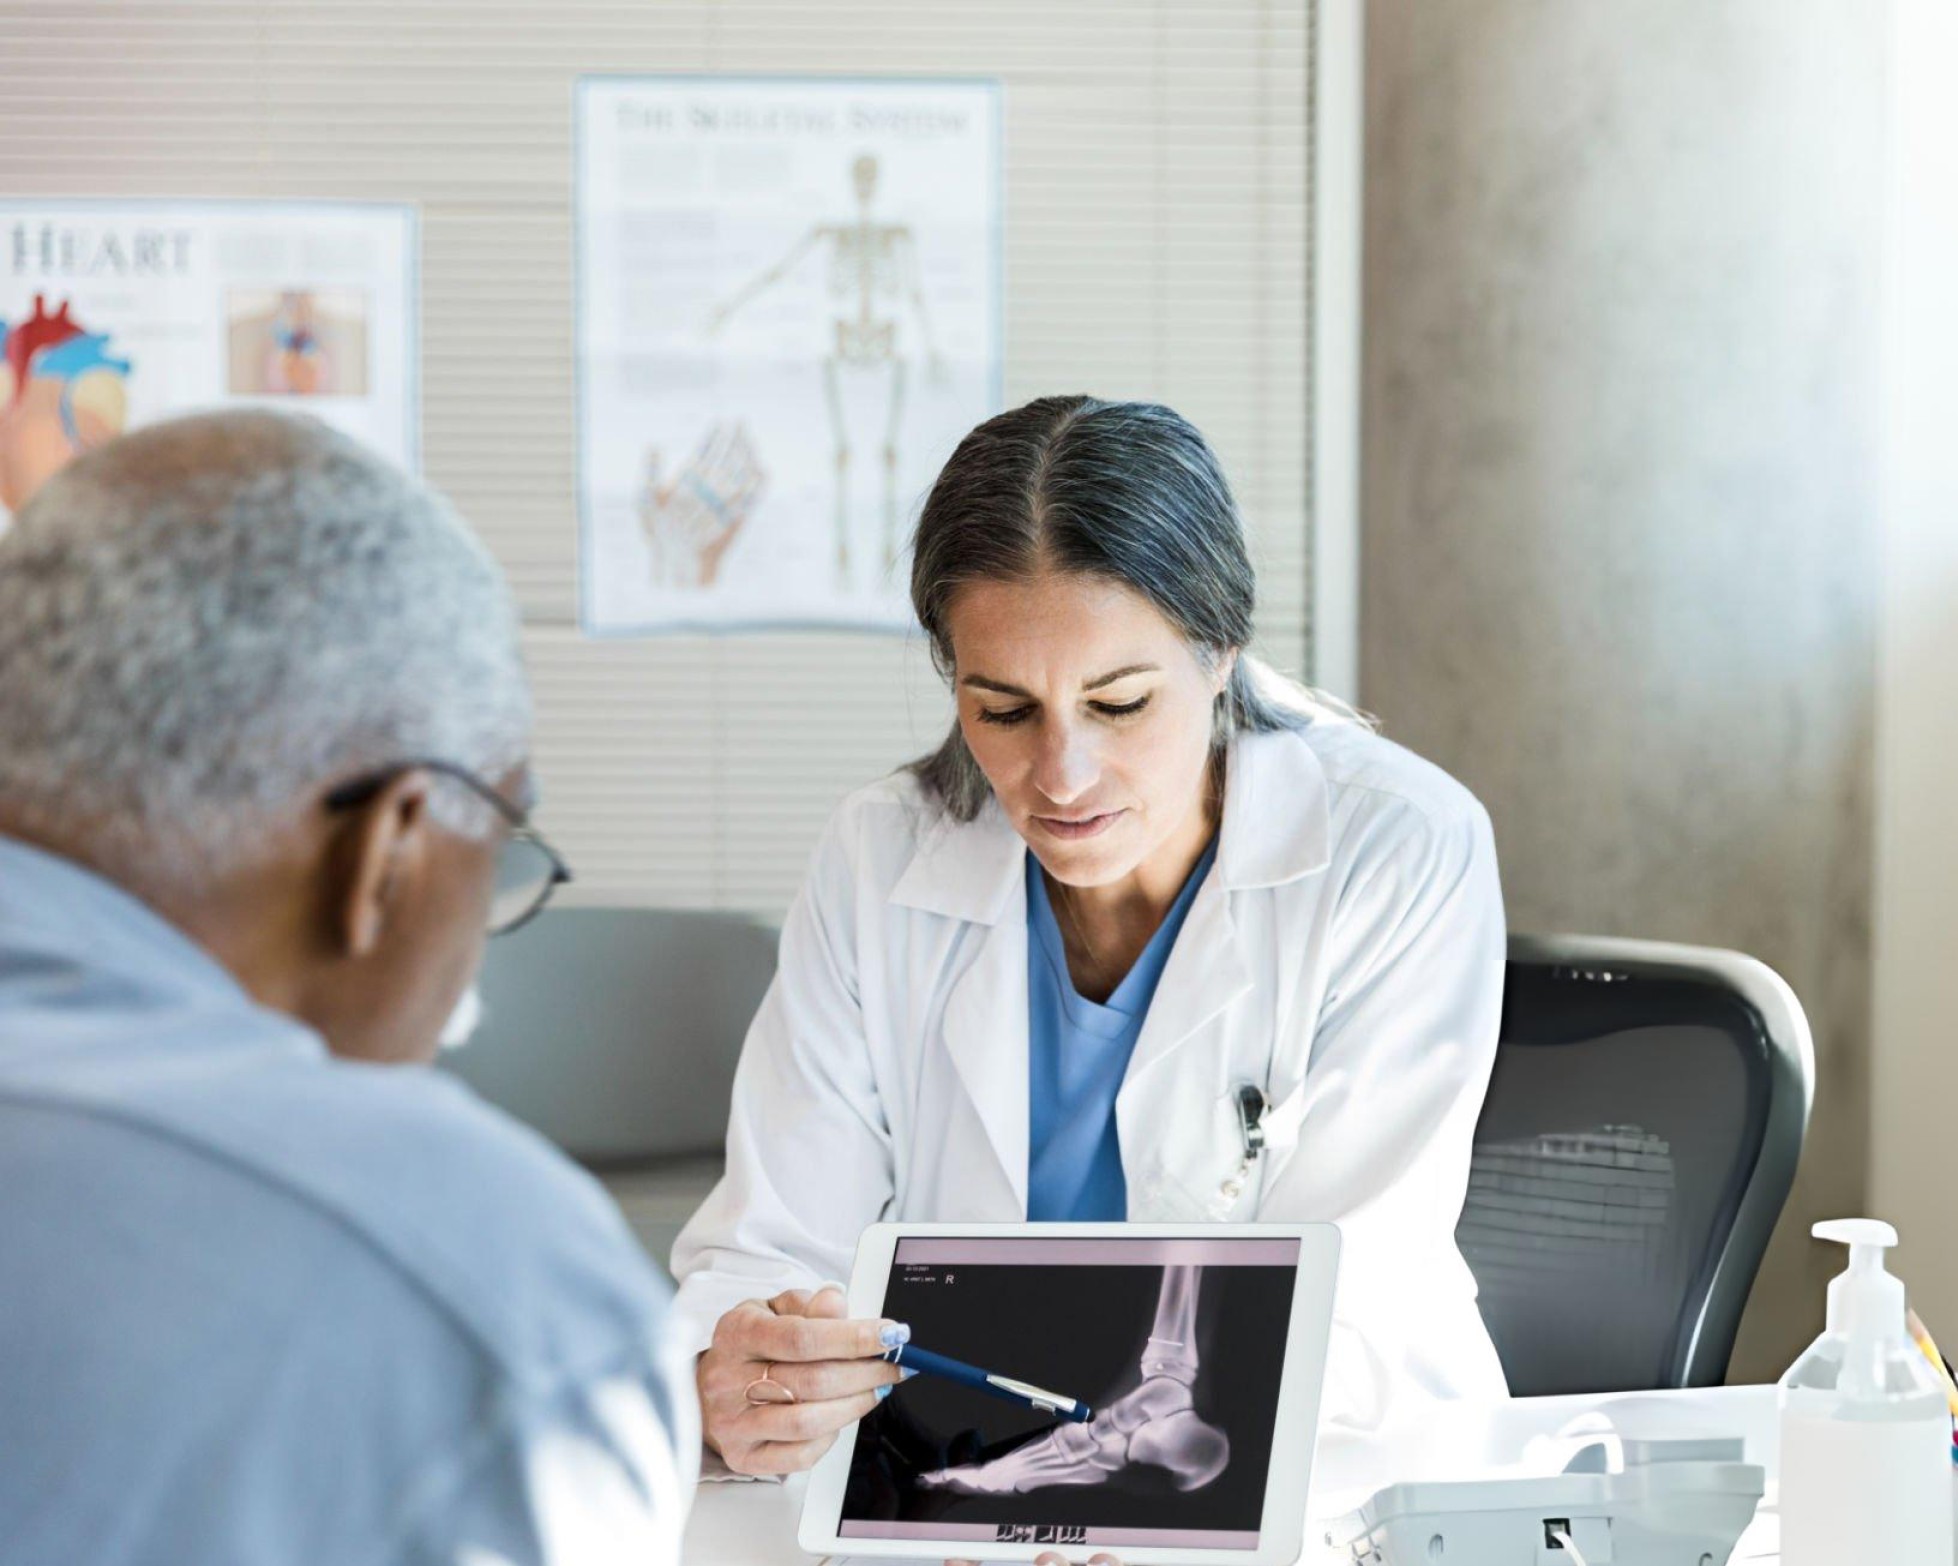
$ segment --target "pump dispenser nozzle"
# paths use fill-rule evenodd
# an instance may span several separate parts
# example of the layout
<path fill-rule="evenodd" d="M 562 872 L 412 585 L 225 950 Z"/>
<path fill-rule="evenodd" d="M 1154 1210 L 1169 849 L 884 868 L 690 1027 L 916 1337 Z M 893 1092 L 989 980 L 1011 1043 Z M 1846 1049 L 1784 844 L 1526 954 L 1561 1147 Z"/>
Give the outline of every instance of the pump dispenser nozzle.
<path fill-rule="evenodd" d="M 1904 1283 L 1885 1269 L 1884 1252 L 1898 1244 L 1898 1233 L 1889 1223 L 1867 1219 L 1842 1219 L 1817 1223 L 1811 1231 L 1816 1238 L 1849 1246 L 1850 1266 L 1828 1285 L 1827 1330 L 1853 1338 L 1885 1338 L 1906 1333 L 1907 1301 Z"/>

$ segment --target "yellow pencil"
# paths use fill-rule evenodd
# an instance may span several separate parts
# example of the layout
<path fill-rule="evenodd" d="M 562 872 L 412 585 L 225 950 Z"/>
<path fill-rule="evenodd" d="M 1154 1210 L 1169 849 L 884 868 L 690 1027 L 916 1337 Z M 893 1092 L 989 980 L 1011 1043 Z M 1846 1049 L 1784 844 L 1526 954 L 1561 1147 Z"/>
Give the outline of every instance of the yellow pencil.
<path fill-rule="evenodd" d="M 1913 1309 L 1907 1313 L 1907 1326 L 1911 1337 L 1936 1370 L 1943 1385 L 1949 1408 L 1954 1418 L 1958 1418 L 1958 1383 L 1954 1383 L 1951 1372 L 1933 1339 Z"/>

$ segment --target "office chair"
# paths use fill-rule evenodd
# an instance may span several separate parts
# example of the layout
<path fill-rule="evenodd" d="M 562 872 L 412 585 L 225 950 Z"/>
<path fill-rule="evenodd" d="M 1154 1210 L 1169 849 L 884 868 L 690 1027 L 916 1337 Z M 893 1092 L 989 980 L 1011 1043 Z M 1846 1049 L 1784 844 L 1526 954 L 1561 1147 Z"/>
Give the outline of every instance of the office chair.
<path fill-rule="evenodd" d="M 531 924 L 489 944 L 480 983 L 486 1014 L 474 1040 L 441 1060 L 487 1099 L 530 1124 L 576 1158 L 598 1166 L 721 1154 L 735 1065 L 747 1030 L 774 972 L 778 934 L 767 922 L 733 912 L 553 907 Z"/>
<path fill-rule="evenodd" d="M 1471 1181 L 1456 1238 L 1480 1286 L 1480 1305 L 1515 1396 L 1720 1385 L 1757 1269 L 1794 1177 L 1813 1100 L 1814 1059 L 1808 1024 L 1795 994 L 1770 968 L 1736 952 L 1637 941 L 1567 936 L 1510 939 L 1498 1060 L 1475 1136 Z"/>

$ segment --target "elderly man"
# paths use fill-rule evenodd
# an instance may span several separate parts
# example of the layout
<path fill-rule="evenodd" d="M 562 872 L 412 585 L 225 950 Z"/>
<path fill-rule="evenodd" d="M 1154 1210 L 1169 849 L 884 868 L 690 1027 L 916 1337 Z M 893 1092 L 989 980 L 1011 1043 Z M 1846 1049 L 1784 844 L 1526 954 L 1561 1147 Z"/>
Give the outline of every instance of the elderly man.
<path fill-rule="evenodd" d="M 314 422 L 235 412 L 159 424 L 82 458 L 41 489 L 0 543 L 0 1539 L 10 1564 L 672 1561 L 698 1450 L 690 1376 L 674 1377 L 659 1335 L 668 1293 L 598 1188 L 538 1140 L 425 1066 L 472 979 L 486 937 L 533 914 L 565 872 L 527 822 L 529 706 L 510 595 L 488 554 L 438 497 Z"/>

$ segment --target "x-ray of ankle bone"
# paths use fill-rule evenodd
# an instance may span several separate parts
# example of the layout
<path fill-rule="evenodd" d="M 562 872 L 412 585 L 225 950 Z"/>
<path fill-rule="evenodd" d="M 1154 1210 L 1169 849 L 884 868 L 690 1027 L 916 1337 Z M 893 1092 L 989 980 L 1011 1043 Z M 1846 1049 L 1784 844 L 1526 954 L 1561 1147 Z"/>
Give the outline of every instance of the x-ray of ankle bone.
<path fill-rule="evenodd" d="M 1233 1265 L 1051 1267 L 963 1264 L 908 1283 L 894 1270 L 885 1313 L 911 1323 L 915 1342 L 984 1368 L 1090 1402 L 1097 1412 L 1088 1424 L 1061 1421 L 926 1375 L 907 1381 L 859 1428 L 843 1515 L 868 1520 L 1255 1528 L 1259 1523 L 1294 1278 L 1290 1268 Z"/>
<path fill-rule="evenodd" d="M 1060 1423 L 1044 1435 L 990 1461 L 947 1468 L 921 1474 L 919 1485 L 969 1494 L 1026 1492 L 1051 1486 L 1100 1484 L 1132 1465 L 1150 1465 L 1164 1470 L 1178 1490 L 1197 1490 L 1215 1481 L 1230 1464 L 1230 1442 L 1223 1430 L 1196 1413 L 1194 1391 L 1201 1369 L 1197 1317 L 1205 1268 L 1181 1264 L 1164 1268 L 1155 1319 L 1137 1358 L 1135 1387 L 1098 1408 L 1090 1424 Z"/>

